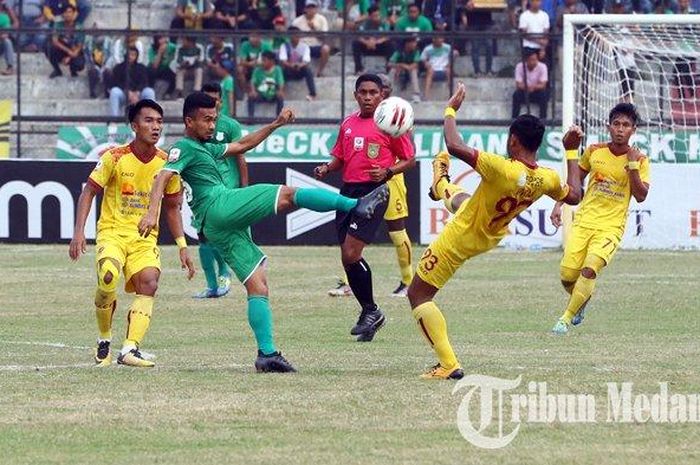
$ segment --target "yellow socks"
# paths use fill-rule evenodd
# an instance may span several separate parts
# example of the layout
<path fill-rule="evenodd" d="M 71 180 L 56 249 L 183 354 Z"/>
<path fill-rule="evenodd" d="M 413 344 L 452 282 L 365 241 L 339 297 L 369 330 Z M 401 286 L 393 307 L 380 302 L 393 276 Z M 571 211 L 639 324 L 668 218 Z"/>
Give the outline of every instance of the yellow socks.
<path fill-rule="evenodd" d="M 389 231 L 389 236 L 396 249 L 397 256 L 401 275 L 401 281 L 404 285 L 408 286 L 412 280 L 413 272 L 411 264 L 412 262 L 412 252 L 410 239 L 405 229 L 398 231 Z"/>
<path fill-rule="evenodd" d="M 457 209 L 453 207 L 452 200 L 454 196 L 460 193 L 465 192 L 461 186 L 454 184 L 450 183 L 447 179 L 443 177 L 437 184 L 436 188 L 438 192 L 441 196 L 444 204 L 448 211 L 454 214 Z"/>
<path fill-rule="evenodd" d="M 128 321 L 127 336 L 123 346 L 130 346 L 138 347 L 144 338 L 149 326 L 154 303 L 154 299 L 152 296 L 136 295 L 128 314 Z"/>
<path fill-rule="evenodd" d="M 568 305 L 564 313 L 561 318 L 565 323 L 570 324 L 572 319 L 583 305 L 589 300 L 595 287 L 596 279 L 590 279 L 583 276 L 580 276 L 574 285 Z"/>
<path fill-rule="evenodd" d="M 113 314 L 116 307 L 116 292 L 105 292 L 99 289 L 97 289 L 95 297 L 96 317 L 100 340 L 111 340 L 112 336 L 112 330 L 111 332 Z"/>
<path fill-rule="evenodd" d="M 433 348 L 437 355 L 440 364 L 443 368 L 450 369 L 458 365 L 458 361 L 450 344 L 448 339 L 446 322 L 442 313 L 434 302 L 430 301 L 413 308 L 413 315 L 416 320 L 421 331 Z"/>

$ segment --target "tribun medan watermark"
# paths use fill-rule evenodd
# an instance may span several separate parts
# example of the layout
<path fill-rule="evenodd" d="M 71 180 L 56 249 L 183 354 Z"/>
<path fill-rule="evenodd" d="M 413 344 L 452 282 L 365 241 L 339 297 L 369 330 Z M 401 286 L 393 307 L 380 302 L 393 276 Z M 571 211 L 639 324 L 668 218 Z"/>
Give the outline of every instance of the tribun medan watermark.
<path fill-rule="evenodd" d="M 522 375 L 513 380 L 480 375 L 469 375 L 460 380 L 453 389 L 453 394 L 465 391 L 457 413 L 457 424 L 460 432 L 465 439 L 477 447 L 492 449 L 502 448 L 511 443 L 524 423 L 700 423 L 700 393 L 685 394 L 669 393 L 668 382 L 658 382 L 658 391 L 652 393 L 639 393 L 634 390 L 634 382 L 607 382 L 605 400 L 593 394 L 549 393 L 546 382 L 528 382 L 526 388 L 513 392 L 521 385 Z"/>

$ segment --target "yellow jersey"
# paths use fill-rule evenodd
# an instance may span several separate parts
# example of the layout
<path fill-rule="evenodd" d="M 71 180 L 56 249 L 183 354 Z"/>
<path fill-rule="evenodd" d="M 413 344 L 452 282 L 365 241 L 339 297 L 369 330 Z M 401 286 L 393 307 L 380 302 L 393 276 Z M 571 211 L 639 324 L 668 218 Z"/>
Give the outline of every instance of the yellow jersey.
<path fill-rule="evenodd" d="M 483 250 L 493 247 L 507 234 L 509 223 L 518 215 L 543 195 L 547 195 L 555 200 L 561 200 L 567 196 L 569 189 L 568 185 L 561 185 L 560 178 L 556 171 L 516 159 L 507 159 L 495 154 L 479 152 L 475 169 L 481 176 L 481 182 L 467 204 L 463 206 L 452 221 L 458 223 L 467 240 L 474 241 L 473 247 Z"/>
<path fill-rule="evenodd" d="M 133 237 L 138 236 L 138 223 L 149 207 L 149 198 L 154 179 L 167 160 L 167 153 L 157 148 L 147 154 L 134 154 L 133 144 L 112 148 L 104 153 L 89 176 L 88 182 L 103 191 L 100 217 L 98 223 L 98 236 L 105 234 L 113 234 L 126 237 Z M 165 195 L 179 195 L 181 188 L 180 178 L 174 175 L 166 186 Z M 155 228 L 149 238 L 156 242 L 158 232 Z"/>
<path fill-rule="evenodd" d="M 625 229 L 631 195 L 629 176 L 626 168 L 628 161 L 626 154 L 616 155 L 611 152 L 607 143 L 592 145 L 586 148 L 579 162 L 581 168 L 589 173 L 587 188 L 581 203 L 575 215 L 573 224 L 596 230 L 614 232 L 622 236 Z M 645 183 L 649 183 L 650 177 L 650 164 L 648 159 L 645 155 L 640 160 L 639 172 L 641 180 Z"/>

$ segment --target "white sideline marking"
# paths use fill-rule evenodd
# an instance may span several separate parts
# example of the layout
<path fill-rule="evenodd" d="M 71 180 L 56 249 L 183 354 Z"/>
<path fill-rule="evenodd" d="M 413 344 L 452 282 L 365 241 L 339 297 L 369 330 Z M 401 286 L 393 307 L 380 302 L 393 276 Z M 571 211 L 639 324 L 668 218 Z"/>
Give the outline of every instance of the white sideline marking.
<path fill-rule="evenodd" d="M 38 371 L 50 369 L 82 368 L 93 367 L 95 366 L 95 363 L 80 363 L 82 364 L 62 365 L 48 365 L 44 366 L 26 365 L 0 365 L 0 371 Z"/>
<path fill-rule="evenodd" d="M 6 341 L 0 340 L 0 344 L 7 344 L 30 345 L 41 346 L 59 348 L 64 348 L 80 350 L 90 350 L 92 347 L 78 346 L 74 346 L 61 343 L 42 342 L 30 341 Z"/>

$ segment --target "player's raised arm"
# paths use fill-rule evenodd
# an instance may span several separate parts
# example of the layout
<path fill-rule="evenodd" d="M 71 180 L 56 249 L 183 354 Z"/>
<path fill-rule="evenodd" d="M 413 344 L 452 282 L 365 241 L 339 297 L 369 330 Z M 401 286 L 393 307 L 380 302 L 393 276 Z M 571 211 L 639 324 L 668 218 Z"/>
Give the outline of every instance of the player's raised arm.
<path fill-rule="evenodd" d="M 448 153 L 465 162 L 474 168 L 478 158 L 478 150 L 468 146 L 463 142 L 457 130 L 456 119 L 456 114 L 460 107 L 466 95 L 466 89 L 463 82 L 459 82 L 456 90 L 449 100 L 444 115 L 444 137 Z"/>
<path fill-rule="evenodd" d="M 175 172 L 166 169 L 162 169 L 158 174 L 154 180 L 149 198 L 149 207 L 147 212 L 141 220 L 138 226 L 139 234 L 146 238 L 157 225 L 158 221 L 158 216 L 160 205 L 166 186 L 170 180 L 175 174 Z"/>
<path fill-rule="evenodd" d="M 86 242 L 84 232 L 85 225 L 89 214 L 94 197 L 101 192 L 98 186 L 88 181 L 83 189 L 79 197 L 76 216 L 76 221 L 74 229 L 73 237 L 70 243 L 69 250 L 69 256 L 74 261 L 78 259 L 82 253 L 86 253 Z"/>
<path fill-rule="evenodd" d="M 226 156 L 236 156 L 244 153 L 254 148 L 269 136 L 276 130 L 281 127 L 292 122 L 295 117 L 294 112 L 288 108 L 284 108 L 282 111 L 272 123 L 264 126 L 256 131 L 249 134 L 235 142 L 229 143 L 226 152 Z"/>
<path fill-rule="evenodd" d="M 628 162 L 627 171 L 630 181 L 630 190 L 636 201 L 640 203 L 646 199 L 649 188 L 649 184 L 643 181 L 640 172 L 642 161 L 644 157 L 636 146 L 631 146 L 627 154 Z M 643 161 L 648 163 L 648 159 Z"/>

